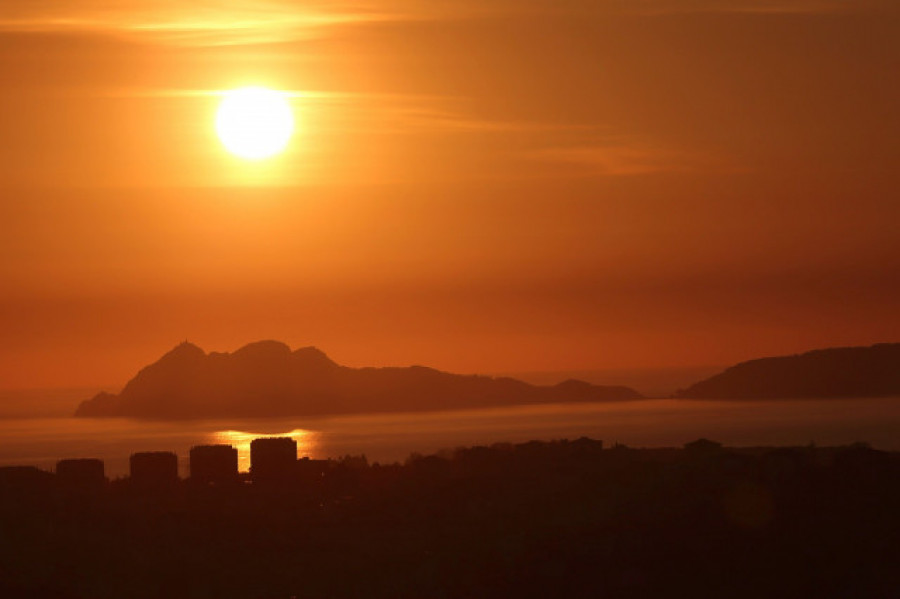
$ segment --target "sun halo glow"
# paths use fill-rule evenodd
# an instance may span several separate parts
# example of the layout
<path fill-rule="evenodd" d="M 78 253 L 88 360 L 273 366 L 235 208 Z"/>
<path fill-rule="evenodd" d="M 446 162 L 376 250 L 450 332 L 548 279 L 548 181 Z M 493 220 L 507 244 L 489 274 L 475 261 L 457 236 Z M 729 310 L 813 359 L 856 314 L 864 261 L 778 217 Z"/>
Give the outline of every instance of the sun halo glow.
<path fill-rule="evenodd" d="M 261 160 L 282 152 L 286 147 L 294 131 L 294 116 L 285 93 L 261 87 L 245 87 L 225 92 L 217 112 L 215 126 L 218 137 L 227 150 L 235 155 L 248 160 Z"/>

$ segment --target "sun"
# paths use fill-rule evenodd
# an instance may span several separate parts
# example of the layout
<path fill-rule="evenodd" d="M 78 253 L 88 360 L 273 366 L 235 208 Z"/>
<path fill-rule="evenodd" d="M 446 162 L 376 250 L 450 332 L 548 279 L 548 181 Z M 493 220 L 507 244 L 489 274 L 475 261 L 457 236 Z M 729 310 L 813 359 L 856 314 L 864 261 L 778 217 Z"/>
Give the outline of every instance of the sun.
<path fill-rule="evenodd" d="M 294 131 L 294 117 L 286 93 L 260 87 L 245 87 L 225 92 L 217 112 L 215 126 L 219 139 L 228 151 L 240 157 L 250 160 L 261 160 L 276 155 L 285 149 Z"/>

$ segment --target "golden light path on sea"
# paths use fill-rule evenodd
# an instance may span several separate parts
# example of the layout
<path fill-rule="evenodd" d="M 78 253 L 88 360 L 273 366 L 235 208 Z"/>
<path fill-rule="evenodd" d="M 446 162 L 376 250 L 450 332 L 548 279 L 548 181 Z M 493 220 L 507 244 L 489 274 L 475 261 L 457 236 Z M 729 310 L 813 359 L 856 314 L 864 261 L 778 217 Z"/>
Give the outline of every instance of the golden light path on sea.
<path fill-rule="evenodd" d="M 238 466 L 240 471 L 249 471 L 250 465 L 250 444 L 253 439 L 264 437 L 289 437 L 297 441 L 298 456 L 303 457 L 315 453 L 319 446 L 319 432 L 301 429 L 295 429 L 290 431 L 277 433 L 269 432 L 255 432 L 232 430 L 217 431 L 211 434 L 210 443 L 231 445 L 238 450 Z"/>

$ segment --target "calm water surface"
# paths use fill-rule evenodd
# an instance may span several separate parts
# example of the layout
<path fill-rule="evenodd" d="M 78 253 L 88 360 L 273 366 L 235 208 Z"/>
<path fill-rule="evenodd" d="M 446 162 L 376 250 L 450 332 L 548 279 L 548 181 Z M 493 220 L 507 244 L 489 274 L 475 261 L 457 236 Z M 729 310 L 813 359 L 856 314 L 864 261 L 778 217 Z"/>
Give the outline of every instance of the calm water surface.
<path fill-rule="evenodd" d="M 122 419 L 37 418 L 0 420 L 0 465 L 26 464 L 51 469 L 58 458 L 97 457 L 105 459 L 108 476 L 126 475 L 129 454 L 138 451 L 167 450 L 178 453 L 183 475 L 187 475 L 187 457 L 190 446 L 208 443 L 229 443 L 238 447 L 241 469 L 249 468 L 249 441 L 256 436 L 289 434 L 297 440 L 300 454 L 318 458 L 335 457 L 346 454 L 366 454 L 370 461 L 403 461 L 411 452 L 431 453 L 444 449 L 479 444 L 588 437 L 640 447 L 676 446 L 703 436 L 734 446 L 815 444 L 834 445 L 866 440 L 878 449 L 900 450 L 900 398 L 752 401 L 649 400 L 615 403 L 554 404 L 440 412 L 356 415 L 326 418 L 231 421 L 151 422 Z"/>

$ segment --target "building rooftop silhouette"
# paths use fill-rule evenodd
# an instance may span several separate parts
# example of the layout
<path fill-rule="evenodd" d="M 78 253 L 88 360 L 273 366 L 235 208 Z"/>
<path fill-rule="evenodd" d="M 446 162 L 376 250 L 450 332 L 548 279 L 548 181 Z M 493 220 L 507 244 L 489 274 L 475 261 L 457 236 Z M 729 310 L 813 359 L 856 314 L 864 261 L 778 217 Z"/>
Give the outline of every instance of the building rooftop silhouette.
<path fill-rule="evenodd" d="M 238 450 L 230 445 L 218 444 L 220 445 L 204 445 L 192 447 L 190 451 L 190 479 L 195 482 L 207 484 L 223 484 L 232 483 L 238 480 Z"/>
<path fill-rule="evenodd" d="M 251 453 L 251 476 L 254 481 L 283 480 L 292 476 L 295 471 L 297 459 L 297 444 L 295 440 L 289 437 L 271 437 L 267 438 L 258 438 L 253 440 L 250 445 Z"/>

